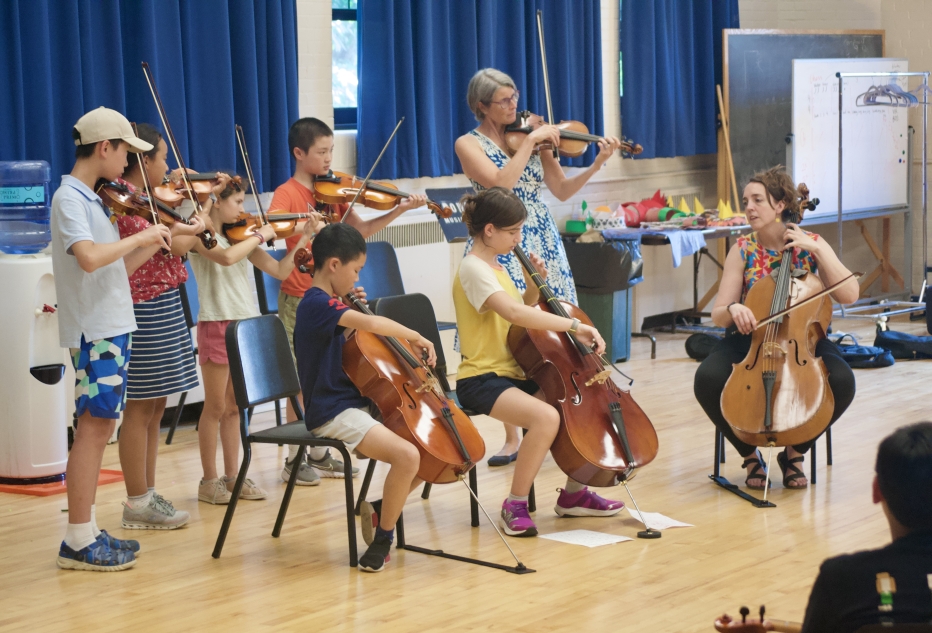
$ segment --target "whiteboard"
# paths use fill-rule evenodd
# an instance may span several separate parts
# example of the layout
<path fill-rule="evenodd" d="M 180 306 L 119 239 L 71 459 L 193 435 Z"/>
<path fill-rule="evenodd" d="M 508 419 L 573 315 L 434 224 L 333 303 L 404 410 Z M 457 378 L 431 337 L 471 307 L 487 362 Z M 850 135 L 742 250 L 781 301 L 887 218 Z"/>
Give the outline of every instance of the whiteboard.
<path fill-rule="evenodd" d="M 857 77 L 844 79 L 843 134 L 842 213 L 907 206 L 908 145 L 907 109 L 902 107 L 856 106 L 856 98 L 874 85 L 884 85 L 894 82 L 907 91 L 907 77 Z M 849 59 L 797 59 L 792 61 L 792 122 L 793 142 L 792 177 L 796 183 L 805 182 L 814 196 L 822 201 L 816 210 L 805 215 L 809 217 L 838 214 L 838 101 L 839 79 L 836 72 L 905 72 L 908 68 L 907 60 L 890 58 Z"/>

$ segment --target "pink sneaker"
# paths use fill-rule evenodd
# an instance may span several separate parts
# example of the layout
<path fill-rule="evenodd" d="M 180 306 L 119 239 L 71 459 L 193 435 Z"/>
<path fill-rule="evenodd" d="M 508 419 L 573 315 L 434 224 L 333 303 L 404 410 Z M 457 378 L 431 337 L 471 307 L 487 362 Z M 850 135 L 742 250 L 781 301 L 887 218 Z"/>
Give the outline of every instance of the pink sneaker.
<path fill-rule="evenodd" d="M 612 516 L 620 512 L 624 507 L 624 503 L 620 501 L 613 501 L 605 499 L 588 489 L 587 486 L 580 491 L 571 494 L 561 488 L 556 489 L 560 492 L 554 511 L 560 516 L 596 516 L 603 517 Z"/>
<path fill-rule="evenodd" d="M 524 537 L 535 536 L 539 533 L 534 523 L 531 519 L 528 512 L 528 503 L 525 501 L 510 501 L 506 499 L 503 503 L 500 520 L 500 526 L 508 536 Z"/>

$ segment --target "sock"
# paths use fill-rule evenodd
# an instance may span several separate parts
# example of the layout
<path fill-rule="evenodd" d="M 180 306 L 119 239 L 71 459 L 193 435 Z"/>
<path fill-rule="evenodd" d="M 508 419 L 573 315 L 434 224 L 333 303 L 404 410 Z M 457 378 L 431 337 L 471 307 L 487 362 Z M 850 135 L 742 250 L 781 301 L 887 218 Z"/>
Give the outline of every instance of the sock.
<path fill-rule="evenodd" d="M 376 533 L 375 538 L 382 537 L 386 539 L 391 543 L 393 542 L 394 534 L 394 528 L 390 530 L 385 530 L 380 526 L 376 528 Z"/>
<path fill-rule="evenodd" d="M 147 490 L 148 492 L 153 493 L 155 492 L 155 488 L 153 485 L 152 487 L 148 487 Z"/>
<path fill-rule="evenodd" d="M 569 494 L 574 494 L 583 490 L 586 486 L 568 478 L 565 486 L 563 490 Z"/>
<path fill-rule="evenodd" d="M 289 445 L 289 454 L 287 458 L 288 463 L 294 462 L 298 452 L 298 445 Z"/>
<path fill-rule="evenodd" d="M 96 504 L 92 504 L 91 509 L 91 518 L 90 522 L 92 533 L 95 539 L 101 534 L 100 530 L 97 526 L 96 519 Z"/>
<path fill-rule="evenodd" d="M 314 447 L 308 449 L 308 455 L 310 460 L 318 462 L 322 461 L 327 458 L 329 451 L 326 447 Z"/>
<path fill-rule="evenodd" d="M 523 502 L 527 503 L 528 501 L 529 496 L 528 495 L 522 496 L 518 496 L 510 493 L 507 499 L 509 501 L 514 501 Z"/>
<path fill-rule="evenodd" d="M 87 547 L 96 541 L 93 531 L 93 522 L 78 524 L 68 524 L 64 541 L 67 546 L 76 551 Z"/>
<path fill-rule="evenodd" d="M 133 510 L 139 510 L 144 508 L 149 505 L 153 495 L 152 489 L 143 494 L 138 496 L 127 496 L 127 505 Z"/>

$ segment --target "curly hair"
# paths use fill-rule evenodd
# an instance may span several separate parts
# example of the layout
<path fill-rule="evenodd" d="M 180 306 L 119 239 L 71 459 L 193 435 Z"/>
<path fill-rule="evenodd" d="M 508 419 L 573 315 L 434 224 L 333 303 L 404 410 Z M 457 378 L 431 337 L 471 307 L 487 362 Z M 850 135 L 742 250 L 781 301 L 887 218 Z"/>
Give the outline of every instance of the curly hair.
<path fill-rule="evenodd" d="M 757 183 L 763 186 L 768 196 L 771 205 L 775 207 L 780 202 L 784 202 L 784 213 L 788 218 L 789 214 L 802 216 L 801 200 L 809 197 L 809 191 L 805 183 L 801 183 L 797 186 L 781 164 L 765 171 L 758 172 L 750 178 L 749 183 Z"/>
<path fill-rule="evenodd" d="M 513 226 L 525 220 L 527 213 L 525 206 L 511 190 L 500 187 L 493 187 L 475 194 L 466 194 L 460 201 L 463 207 L 462 218 L 468 229 L 470 236 L 474 237 L 482 233 L 486 225 L 491 224 L 498 229 L 502 229 Z"/>

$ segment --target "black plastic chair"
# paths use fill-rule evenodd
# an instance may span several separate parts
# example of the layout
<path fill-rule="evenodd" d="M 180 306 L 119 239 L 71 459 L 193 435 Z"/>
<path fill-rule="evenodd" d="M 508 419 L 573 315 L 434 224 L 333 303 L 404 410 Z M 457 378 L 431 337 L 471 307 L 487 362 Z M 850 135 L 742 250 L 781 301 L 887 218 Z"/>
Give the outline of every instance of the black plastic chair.
<path fill-rule="evenodd" d="M 257 267 L 253 267 L 260 314 L 265 315 L 278 313 L 278 297 L 282 282 L 278 279 L 267 274 Z M 288 253 L 288 249 L 279 249 L 277 250 L 267 250 L 268 254 L 276 260 L 281 261 Z M 277 400 L 274 404 L 277 424 L 282 424 L 281 402 Z"/>
<path fill-rule="evenodd" d="M 196 326 L 199 306 L 197 283 L 189 262 L 185 262 L 189 276 L 187 280 L 178 287 L 189 336 L 192 328 Z M 171 444 L 178 425 L 181 419 L 188 391 L 181 393 L 175 409 L 175 415 L 170 426 L 166 439 L 166 446 Z M 196 341 L 192 338 L 192 350 L 196 362 L 198 351 Z"/>
<path fill-rule="evenodd" d="M 380 241 L 367 243 L 367 253 L 366 264 L 360 272 L 358 285 L 362 286 L 367 294 L 367 300 L 371 302 L 377 299 L 387 297 L 405 295 L 405 291 L 395 249 L 389 242 Z M 455 322 L 436 322 L 439 330 L 457 329 Z"/>
<path fill-rule="evenodd" d="M 252 444 L 257 443 L 298 445 L 300 458 L 308 445 L 332 448 L 340 452 L 344 465 L 344 474 L 350 566 L 354 567 L 358 564 L 356 537 L 351 457 L 342 441 L 316 438 L 307 430 L 303 418 L 303 411 L 296 397 L 300 390 L 300 384 L 288 345 L 287 336 L 282 322 L 273 314 L 231 323 L 226 332 L 226 345 L 235 397 L 239 409 L 240 427 L 244 456 L 212 555 L 215 559 L 220 556 L 252 457 Z M 294 422 L 250 433 L 249 422 L 255 406 L 289 397 L 299 419 Z M 271 536 L 279 536 L 297 478 L 298 468 L 293 468 Z"/>

